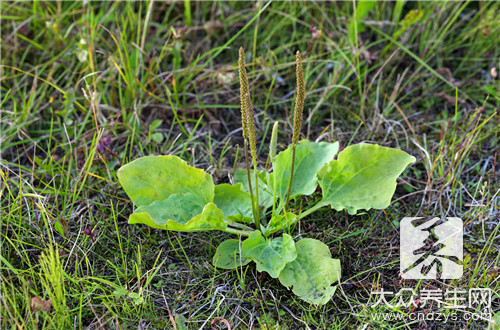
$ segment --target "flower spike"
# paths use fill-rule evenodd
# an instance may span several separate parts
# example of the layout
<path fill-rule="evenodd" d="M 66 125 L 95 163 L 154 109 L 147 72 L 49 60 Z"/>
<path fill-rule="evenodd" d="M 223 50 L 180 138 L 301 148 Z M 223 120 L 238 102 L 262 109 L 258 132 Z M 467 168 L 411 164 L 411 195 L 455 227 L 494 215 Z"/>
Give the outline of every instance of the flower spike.
<path fill-rule="evenodd" d="M 248 138 L 247 126 L 248 116 L 248 111 L 245 107 L 245 95 L 249 93 L 249 86 L 245 64 L 245 56 L 244 49 L 240 46 L 239 53 L 239 58 L 238 62 L 239 66 L 240 91 L 241 116 L 242 118 L 242 128 L 244 140 Z"/>
<path fill-rule="evenodd" d="M 296 67 L 297 85 L 295 106 L 294 111 L 293 126 L 292 145 L 291 143 L 292 151 L 292 162 L 291 167 L 290 178 L 286 198 L 285 207 L 289 203 L 291 188 L 293 181 L 295 166 L 295 150 L 299 140 L 302 122 L 304 104 L 305 94 L 305 80 L 303 71 L 301 54 L 297 50 L 296 57 Z"/>
<path fill-rule="evenodd" d="M 246 116 L 247 122 L 246 121 L 247 134 L 247 138 L 249 142 L 251 154 L 254 165 L 255 166 L 257 159 L 256 135 L 255 130 L 255 122 L 253 105 L 252 104 L 249 93 L 246 93 L 244 97 L 245 108 L 246 112 Z"/>
<path fill-rule="evenodd" d="M 296 69 L 297 85 L 295 106 L 294 110 L 293 129 L 292 144 L 294 147 L 297 145 L 299 138 L 301 129 L 303 113 L 305 94 L 305 83 L 304 74 L 301 55 L 299 51 L 297 51 L 296 56 Z"/>

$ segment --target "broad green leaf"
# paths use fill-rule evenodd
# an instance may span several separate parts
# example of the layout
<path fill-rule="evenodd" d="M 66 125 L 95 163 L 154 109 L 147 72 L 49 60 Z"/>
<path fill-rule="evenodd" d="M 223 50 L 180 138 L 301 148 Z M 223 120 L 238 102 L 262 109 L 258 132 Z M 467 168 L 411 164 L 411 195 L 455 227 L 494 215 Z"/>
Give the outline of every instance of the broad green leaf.
<path fill-rule="evenodd" d="M 289 235 L 285 234 L 281 237 L 271 239 L 267 239 L 262 236 L 260 231 L 254 231 L 242 244 L 242 257 L 252 259 L 257 265 L 257 269 L 259 272 L 266 271 L 272 278 L 277 278 L 287 263 L 291 262 L 296 258 L 297 254 L 293 240 Z"/>
<path fill-rule="evenodd" d="M 211 176 L 202 170 L 190 166 L 178 157 L 169 155 L 170 156 L 148 156 L 137 159 L 121 167 L 118 171 L 117 175 L 120 182 L 126 192 L 136 206 L 141 206 L 148 205 L 155 201 L 163 200 L 176 193 L 190 193 L 201 198 L 205 203 L 212 202 L 214 197 L 214 184 Z"/>
<path fill-rule="evenodd" d="M 273 233 L 277 232 L 281 229 L 286 228 L 291 224 L 295 222 L 297 215 L 293 213 L 289 212 L 287 212 L 285 216 L 285 214 L 279 214 L 272 217 L 268 225 L 264 228 L 263 229 L 263 233 L 264 233 L 266 237 Z"/>
<path fill-rule="evenodd" d="M 500 329 L 500 311 L 498 312 L 496 312 L 490 320 L 490 324 L 489 325 L 488 330 L 496 330 Z"/>
<path fill-rule="evenodd" d="M 185 224 L 191 219 L 202 212 L 206 204 L 200 197 L 191 193 L 178 193 L 171 195 L 166 199 L 155 201 L 148 205 L 145 205 L 138 207 L 133 214 L 145 212 L 148 213 L 155 223 L 159 225 L 165 225 L 170 219 L 181 224 Z"/>
<path fill-rule="evenodd" d="M 316 190 L 317 184 L 317 171 L 321 169 L 325 164 L 333 160 L 338 151 L 339 147 L 338 142 L 332 143 L 322 142 L 316 143 L 306 140 L 302 140 L 296 147 L 294 174 L 290 195 L 291 198 L 301 195 L 310 195 Z M 273 172 L 271 176 L 270 185 L 274 184 L 272 180 L 276 180 L 277 197 L 283 200 L 286 198 L 290 178 L 292 163 L 292 148 L 290 147 L 279 153 L 273 163 Z"/>
<path fill-rule="evenodd" d="M 251 259 L 241 257 L 240 241 L 236 239 L 228 239 L 220 244 L 217 249 L 213 259 L 213 263 L 217 268 L 228 269 L 233 269 L 238 267 L 243 266 L 251 262 Z"/>
<path fill-rule="evenodd" d="M 297 254 L 297 258 L 293 261 L 287 264 L 279 276 L 280 283 L 288 288 L 291 287 L 293 292 L 302 299 L 313 304 L 324 304 L 328 302 L 336 290 L 336 286 L 330 286 L 334 283 L 339 281 L 341 274 L 340 260 L 336 259 L 332 259 L 329 247 L 320 241 L 313 239 L 303 239 L 295 243 Z"/>
<path fill-rule="evenodd" d="M 223 219 L 223 212 L 217 208 L 216 204 L 210 203 L 206 204 L 197 215 L 189 219 L 187 219 L 199 209 L 199 205 L 193 205 L 192 210 L 186 206 L 190 201 L 189 197 L 184 194 L 176 194 L 165 200 L 154 202 L 147 206 L 141 206 L 130 216 L 129 221 L 130 224 L 142 223 L 154 228 L 177 231 L 183 231 L 190 232 L 195 231 L 218 230 L 223 230 L 227 227 L 227 223 Z M 184 206 L 174 207 L 176 203 L 186 203 Z M 191 200 L 195 204 L 195 200 Z"/>
<path fill-rule="evenodd" d="M 363 32 L 366 29 L 362 21 L 365 17 L 366 18 L 370 10 L 372 10 L 376 2 L 377 1 L 369 0 L 370 1 L 364 0 L 366 1 L 360 1 L 356 2 L 357 6 L 356 7 L 355 14 L 352 21 L 349 24 L 348 31 L 348 35 L 353 44 L 355 44 L 356 36 Z"/>
<path fill-rule="evenodd" d="M 151 140 L 152 140 L 157 143 L 159 144 L 160 143 L 163 141 L 163 134 L 161 133 L 158 132 L 151 134 Z"/>
<path fill-rule="evenodd" d="M 124 288 L 120 287 L 118 288 L 112 293 L 118 296 L 127 296 L 128 294 L 128 290 Z"/>
<path fill-rule="evenodd" d="M 187 319 L 181 314 L 177 314 L 176 312 L 175 317 L 175 321 L 177 330 L 189 330 L 189 327 L 185 324 L 187 323 Z"/>
<path fill-rule="evenodd" d="M 156 129 L 160 127 L 163 122 L 162 120 L 158 119 L 154 120 L 153 120 L 150 125 L 150 132 L 154 132 Z"/>
<path fill-rule="evenodd" d="M 55 221 L 54 224 L 54 228 L 61 236 L 66 237 L 68 233 L 68 226 L 64 218 L 62 218 L 60 219 Z"/>
<path fill-rule="evenodd" d="M 259 199 L 259 206 L 265 210 L 273 205 L 273 193 L 272 186 L 268 186 L 269 178 L 269 174 L 264 171 L 258 170 Z M 246 170 L 242 169 L 238 169 L 235 173 L 234 178 L 234 183 L 242 183 L 245 191 L 249 193 L 248 176 Z M 255 180 L 254 171 L 251 169 L 250 173 L 252 188 L 254 191 L 254 197 L 255 195 Z"/>
<path fill-rule="evenodd" d="M 323 194 L 322 205 L 329 205 L 338 211 L 345 209 L 351 214 L 355 214 L 360 209 L 370 210 L 370 208 L 381 209 L 388 207 L 396 188 L 396 180 L 407 166 L 415 161 L 414 157 L 401 150 L 370 144 L 362 143 L 348 147 L 338 154 L 338 160 L 333 160 L 318 172 L 319 181 Z"/>
<path fill-rule="evenodd" d="M 135 305 L 139 305 L 143 303 L 144 302 L 144 298 L 143 298 L 142 294 L 137 293 L 133 292 L 131 293 L 129 293 L 129 297 L 133 299 Z"/>
<path fill-rule="evenodd" d="M 231 221 L 242 222 L 252 222 L 253 219 L 251 199 L 249 193 L 243 190 L 242 183 L 233 185 L 225 184 L 215 185 L 215 193 L 214 202 L 220 210 L 222 210 L 225 218 Z"/>

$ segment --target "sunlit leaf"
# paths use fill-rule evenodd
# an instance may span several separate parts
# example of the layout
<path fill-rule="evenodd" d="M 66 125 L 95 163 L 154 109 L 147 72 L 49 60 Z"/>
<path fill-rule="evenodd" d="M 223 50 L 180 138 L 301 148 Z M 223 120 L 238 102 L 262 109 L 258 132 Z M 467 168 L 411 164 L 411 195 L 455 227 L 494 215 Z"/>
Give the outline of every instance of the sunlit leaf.
<path fill-rule="evenodd" d="M 224 269 L 233 269 L 238 267 L 243 266 L 251 262 L 251 259 L 241 257 L 241 242 L 236 239 L 228 239 L 220 244 L 217 249 L 213 259 L 213 263 L 216 267 Z"/>
<path fill-rule="evenodd" d="M 364 23 L 363 25 L 362 20 L 368 16 L 370 10 L 372 10 L 376 2 L 372 0 L 366 0 L 362 1 L 356 1 L 356 7 L 355 14 L 352 20 L 350 21 L 348 29 L 348 35 L 353 44 L 355 43 L 356 36 L 363 32 L 364 32 L 365 28 Z"/>
<path fill-rule="evenodd" d="M 186 196 L 175 195 L 165 200 L 152 203 L 151 205 L 140 207 L 130 216 L 129 221 L 130 224 L 142 223 L 154 228 L 178 231 L 184 231 L 188 232 L 195 231 L 218 230 L 223 230 L 227 227 L 227 223 L 223 219 L 223 212 L 217 208 L 215 204 L 209 203 L 199 212 L 201 213 L 189 219 L 187 219 L 199 209 L 199 205 L 193 205 L 193 209 L 180 207 L 175 208 L 174 204 Z"/>
<path fill-rule="evenodd" d="M 287 264 L 279 276 L 280 283 L 287 287 L 292 287 L 292 291 L 302 299 L 313 304 L 324 304 L 328 302 L 335 292 L 337 286 L 330 286 L 339 281 L 341 274 L 340 260 L 336 259 L 332 259 L 329 247 L 320 241 L 313 239 L 303 239 L 294 244 L 297 251 L 297 258 L 293 261 Z"/>
<path fill-rule="evenodd" d="M 260 231 L 254 231 L 242 244 L 242 255 L 243 257 L 252 259 L 257 265 L 257 269 L 259 272 L 266 271 L 272 278 L 277 278 L 286 264 L 292 261 L 296 258 L 297 254 L 293 240 L 289 235 L 285 234 L 281 237 L 271 239 L 267 239 L 262 236 Z"/>
<path fill-rule="evenodd" d="M 171 194 L 184 193 L 190 193 L 193 195 L 198 196 L 207 203 L 213 201 L 214 195 L 214 186 L 212 178 L 209 174 L 200 169 L 192 167 L 178 157 L 177 156 L 148 156 L 137 159 L 121 167 L 118 171 L 117 175 L 120 182 L 125 191 L 136 206 L 148 205 L 155 201 L 167 199 Z"/>
<path fill-rule="evenodd" d="M 220 210 L 222 210 L 225 218 L 231 221 L 242 222 L 252 222 L 253 219 L 251 199 L 249 193 L 243 190 L 242 183 L 233 185 L 225 184 L 215 185 L 215 193 L 214 202 Z"/>
<path fill-rule="evenodd" d="M 264 171 L 258 170 L 257 172 L 258 174 L 259 204 L 261 208 L 266 209 L 272 206 L 273 202 L 273 192 L 272 187 L 268 185 L 269 178 L 269 174 Z M 240 169 L 235 172 L 234 179 L 234 183 L 242 183 L 244 190 L 249 193 L 248 176 L 246 170 Z M 255 196 L 255 179 L 254 172 L 252 169 L 250 172 L 250 177 L 253 191 Z"/>
<path fill-rule="evenodd" d="M 382 209 L 388 207 L 396 188 L 396 180 L 406 167 L 415 161 L 414 157 L 401 150 L 370 144 L 362 143 L 348 147 L 338 154 L 338 160 L 333 160 L 318 172 L 319 182 L 322 189 L 323 197 L 322 204 L 329 205 L 338 211 L 345 209 L 351 214 L 355 214 L 358 210 L 363 209 L 367 210 L 371 208 Z"/>
<path fill-rule="evenodd" d="M 338 142 L 333 143 L 321 142 L 316 143 L 306 140 L 302 140 L 296 147 L 293 183 L 291 187 L 290 198 L 300 195 L 310 195 L 316 190 L 317 184 L 317 171 L 321 169 L 324 165 L 332 160 L 339 150 Z M 290 177 L 293 157 L 292 148 L 291 147 L 279 153 L 273 163 L 273 170 L 270 186 L 274 186 L 272 180 L 276 180 L 277 197 L 283 200 L 286 198 Z"/>

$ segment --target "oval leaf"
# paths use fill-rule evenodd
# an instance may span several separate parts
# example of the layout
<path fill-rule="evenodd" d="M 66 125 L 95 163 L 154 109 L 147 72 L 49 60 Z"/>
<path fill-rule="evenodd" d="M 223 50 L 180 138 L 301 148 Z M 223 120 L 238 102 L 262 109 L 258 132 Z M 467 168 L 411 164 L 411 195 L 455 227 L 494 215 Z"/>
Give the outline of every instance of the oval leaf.
<path fill-rule="evenodd" d="M 336 290 L 336 286 L 330 286 L 340 279 L 341 273 L 340 261 L 337 259 L 332 259 L 329 247 L 320 241 L 313 239 L 302 239 L 295 244 L 297 252 L 297 258 L 293 261 L 287 264 L 278 277 L 283 286 L 292 287 L 293 292 L 302 299 L 313 304 L 324 304 L 328 302 Z"/>
<path fill-rule="evenodd" d="M 121 167 L 117 173 L 118 178 L 123 188 L 136 206 L 148 205 L 157 200 L 163 200 L 176 193 L 190 193 L 198 197 L 206 203 L 213 201 L 214 195 L 214 184 L 211 176 L 202 170 L 189 166 L 185 161 L 175 156 L 169 155 L 167 156 L 148 156 L 137 159 Z"/>
<path fill-rule="evenodd" d="M 269 174 L 264 171 L 258 170 L 258 175 L 259 202 L 259 206 L 265 210 L 273 205 L 273 193 L 272 186 L 268 185 L 269 178 Z M 243 169 L 239 169 L 235 172 L 234 179 L 234 183 L 242 183 L 244 190 L 248 193 L 250 193 L 249 188 L 247 171 Z M 255 180 L 254 171 L 251 169 L 250 174 L 252 188 L 254 191 L 254 197 L 255 195 Z"/>
<path fill-rule="evenodd" d="M 296 147 L 295 156 L 294 175 L 290 193 L 290 199 L 299 195 L 310 195 L 316 190 L 317 184 L 317 171 L 321 169 L 325 164 L 333 160 L 334 156 L 338 153 L 339 147 L 338 142 L 333 143 L 321 142 L 317 143 L 306 140 L 302 140 Z M 291 146 L 285 150 L 279 153 L 273 163 L 273 170 L 272 179 L 276 181 L 277 196 L 283 200 L 286 198 L 289 183 L 292 164 L 293 153 Z M 270 186 L 274 185 L 271 181 Z"/>
<path fill-rule="evenodd" d="M 362 143 L 348 147 L 338 154 L 338 158 L 326 165 L 318 172 L 319 182 L 323 192 L 323 200 L 319 203 L 330 206 L 338 211 L 345 209 L 351 214 L 355 214 L 360 209 L 370 210 L 370 208 L 381 209 L 388 207 L 396 188 L 396 180 L 407 166 L 415 161 L 414 157 L 401 150 Z"/>
<path fill-rule="evenodd" d="M 184 224 L 202 212 L 206 204 L 207 203 L 198 196 L 191 193 L 179 193 L 170 195 L 167 199 L 155 201 L 148 205 L 144 205 L 137 208 L 134 213 L 135 214 L 146 212 L 157 225 L 164 225 L 170 220 L 174 221 L 180 224 Z"/>
<path fill-rule="evenodd" d="M 210 203 L 206 204 L 201 213 L 188 220 L 183 221 L 188 218 L 177 218 L 181 220 L 176 220 L 168 217 L 177 211 L 185 216 L 193 211 L 180 209 L 181 207 L 174 209 L 172 204 L 177 200 L 181 200 L 182 196 L 172 195 L 176 198 L 170 198 L 164 201 L 155 202 L 148 206 L 139 208 L 130 216 L 129 221 L 130 224 L 142 223 L 154 228 L 177 231 L 183 231 L 190 232 L 195 231 L 218 230 L 223 230 L 227 227 L 227 223 L 223 219 L 223 212 L 217 208 L 216 204 Z"/>
<path fill-rule="evenodd" d="M 242 257 L 252 259 L 257 265 L 257 269 L 259 272 L 266 271 L 272 278 L 277 278 L 287 263 L 291 262 L 297 257 L 297 253 L 293 239 L 288 234 L 283 234 L 283 237 L 279 237 L 274 239 L 266 239 L 262 236 L 260 231 L 254 231 L 242 244 Z"/>
<path fill-rule="evenodd" d="M 216 252 L 213 259 L 213 263 L 217 268 L 228 269 L 234 269 L 238 267 L 243 266 L 251 262 L 251 259 L 241 257 L 240 241 L 235 239 L 228 239 L 220 244 L 217 248 Z"/>
<path fill-rule="evenodd" d="M 241 184 L 230 185 L 228 184 L 215 185 L 215 193 L 214 202 L 220 210 L 224 212 L 224 217 L 231 221 L 244 222 L 252 222 L 252 207 L 250 195 L 241 188 L 243 188 Z"/>

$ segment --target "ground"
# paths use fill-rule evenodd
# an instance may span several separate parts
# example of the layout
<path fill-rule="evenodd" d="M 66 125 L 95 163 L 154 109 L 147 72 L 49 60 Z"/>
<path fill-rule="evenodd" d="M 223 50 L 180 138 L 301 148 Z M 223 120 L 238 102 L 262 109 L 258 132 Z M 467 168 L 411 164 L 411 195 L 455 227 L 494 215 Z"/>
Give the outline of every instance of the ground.
<path fill-rule="evenodd" d="M 455 328 L 484 329 L 489 323 L 484 320 L 466 320 L 460 312 L 458 320 L 411 320 L 409 308 L 372 307 L 375 298 L 371 291 L 410 289 L 454 289 L 491 288 L 493 313 L 500 312 L 499 154 L 499 60 L 500 4 L 496 2 L 344 2 L 297 1 L 293 2 L 197 2 L 188 0 L 176 2 L 68 2 L 1 2 L 1 99 L 0 138 L 1 328 L 211 328 L 264 328 Z M 402 149 L 418 159 L 401 176 L 391 204 L 386 210 L 370 210 L 356 216 L 323 208 L 303 221 L 294 238 L 317 238 L 328 245 L 333 256 L 340 259 L 343 274 L 340 285 L 330 303 L 317 307 L 299 299 L 272 278 L 250 266 L 245 273 L 215 269 L 211 261 L 218 244 L 232 235 L 218 232 L 180 233 L 127 224 L 134 207 L 118 182 L 116 173 L 120 166 L 144 155 L 174 154 L 213 175 L 216 183 L 231 182 L 234 171 L 243 166 L 237 59 L 239 47 L 245 47 L 250 86 L 255 107 L 260 166 L 265 168 L 271 127 L 275 121 L 280 121 L 279 144 L 282 149 L 290 142 L 295 82 L 295 51 L 303 52 L 307 94 L 301 137 L 321 141 L 339 141 L 341 148 L 362 141 Z M 458 280 L 404 281 L 399 275 L 400 220 L 407 216 L 461 217 L 464 224 L 464 276 Z M 433 303 L 418 311 L 426 314 L 446 312 L 445 307 Z M 392 313 L 405 316 L 400 320 L 382 320 L 377 313 Z"/>

